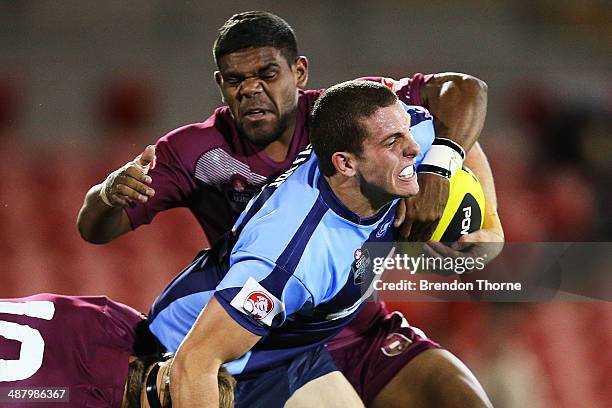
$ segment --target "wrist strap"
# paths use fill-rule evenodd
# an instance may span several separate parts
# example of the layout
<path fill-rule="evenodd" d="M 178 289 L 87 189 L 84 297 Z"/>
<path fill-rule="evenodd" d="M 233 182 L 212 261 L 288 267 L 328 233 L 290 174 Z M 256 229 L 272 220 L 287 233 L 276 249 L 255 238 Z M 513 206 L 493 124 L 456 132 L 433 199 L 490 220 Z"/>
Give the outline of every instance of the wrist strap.
<path fill-rule="evenodd" d="M 112 173 L 101 185 L 100 191 L 99 194 L 100 198 L 104 203 L 105 204 L 110 207 L 117 207 L 111 203 L 108 196 L 107 190 L 110 186 L 112 182 L 112 178 L 113 180 Z"/>
<path fill-rule="evenodd" d="M 459 144 L 449 139 L 443 138 L 435 138 L 433 144 L 425 155 L 417 171 L 420 173 L 431 173 L 436 174 L 445 178 L 450 178 L 455 172 L 461 168 L 465 157 L 465 151 Z"/>

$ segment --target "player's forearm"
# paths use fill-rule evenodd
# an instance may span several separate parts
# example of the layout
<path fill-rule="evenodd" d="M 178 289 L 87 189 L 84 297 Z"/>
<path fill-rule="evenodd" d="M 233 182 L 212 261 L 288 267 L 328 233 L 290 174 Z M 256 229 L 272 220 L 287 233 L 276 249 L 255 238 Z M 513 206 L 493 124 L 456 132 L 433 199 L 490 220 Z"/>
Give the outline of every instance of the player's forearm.
<path fill-rule="evenodd" d="M 172 365 L 170 379 L 171 377 L 170 387 L 172 406 L 181 408 L 198 407 L 219 407 L 219 398 L 217 374 L 221 365 L 221 360 L 212 360 L 209 356 L 203 355 L 196 350 L 179 350 Z"/>
<path fill-rule="evenodd" d="M 217 382 L 217 374 L 222 363 L 234 360 L 242 356 L 247 352 L 258 342 L 261 337 L 251 333 L 238 324 L 224 309 L 214 296 L 202 312 L 177 350 L 171 370 L 170 379 L 171 395 L 173 406 L 184 407 L 218 407 L 219 397 Z M 175 397 L 179 403 L 175 406 Z"/>
<path fill-rule="evenodd" d="M 478 139 L 484 124 L 487 108 L 487 86 L 484 81 L 469 75 L 457 73 L 440 73 L 435 75 L 421 88 L 421 99 L 423 104 L 431 113 L 434 117 L 434 122 L 437 136 L 450 139 L 459 143 L 467 152 Z"/>
<path fill-rule="evenodd" d="M 479 143 L 475 143 L 468 153 L 464 162 L 467 167 L 472 170 L 479 180 L 484 192 L 485 200 L 485 211 L 483 223 L 483 229 L 493 230 L 503 238 L 504 234 L 497 210 L 497 202 L 496 191 L 492 173 L 489 163 Z"/>
<path fill-rule="evenodd" d="M 91 188 L 86 194 L 83 205 L 79 212 L 77 219 L 77 227 L 82 238 L 90 243 L 99 244 L 108 243 L 131 229 L 123 208 L 119 207 L 112 207 L 105 204 L 100 197 L 100 191 L 101 185 L 100 184 Z"/>

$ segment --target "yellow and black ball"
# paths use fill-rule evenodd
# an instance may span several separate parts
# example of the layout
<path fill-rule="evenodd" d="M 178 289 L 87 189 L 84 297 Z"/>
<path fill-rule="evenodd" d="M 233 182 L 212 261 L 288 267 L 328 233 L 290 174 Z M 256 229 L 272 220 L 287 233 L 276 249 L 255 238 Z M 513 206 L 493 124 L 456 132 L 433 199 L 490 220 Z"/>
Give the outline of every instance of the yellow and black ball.
<path fill-rule="evenodd" d="M 450 183 L 449 197 L 440 221 L 431 238 L 432 241 L 451 242 L 457 241 L 463 235 L 479 230 L 482 226 L 485 208 L 484 192 L 480 183 L 476 176 L 467 168 L 464 167 L 451 176 Z"/>

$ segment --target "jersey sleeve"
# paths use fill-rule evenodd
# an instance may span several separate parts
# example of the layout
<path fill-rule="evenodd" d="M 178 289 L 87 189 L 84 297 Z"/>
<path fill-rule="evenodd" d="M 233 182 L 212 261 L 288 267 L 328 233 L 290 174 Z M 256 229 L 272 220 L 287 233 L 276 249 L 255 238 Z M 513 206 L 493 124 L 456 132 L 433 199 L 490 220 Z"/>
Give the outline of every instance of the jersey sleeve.
<path fill-rule="evenodd" d="M 120 347 L 127 351 L 132 352 L 134 347 L 136 326 L 144 319 L 144 315 L 137 311 L 126 305 L 115 302 L 105 297 L 106 303 L 103 309 L 104 314 L 106 318 L 104 326 L 106 334 L 109 340 L 107 344 L 112 344 Z"/>
<path fill-rule="evenodd" d="M 147 203 L 137 203 L 126 208 L 126 212 L 130 221 L 132 230 L 143 224 L 149 224 L 158 213 L 172 208 L 188 206 L 189 198 L 195 188 L 195 184 L 192 180 L 191 176 L 181 161 L 179 156 L 166 136 L 160 139 L 156 144 L 156 163 L 155 168 L 148 173 L 152 180 L 150 187 L 155 190 L 155 195 L 148 200 Z"/>
<path fill-rule="evenodd" d="M 396 80 L 392 78 L 374 76 L 357 78 L 361 80 L 369 80 L 382 83 L 395 92 L 399 99 L 407 105 L 418 105 L 422 106 L 422 102 L 420 96 L 422 86 L 432 78 L 434 74 L 426 74 L 416 73 L 411 77 L 407 77 Z"/>
<path fill-rule="evenodd" d="M 427 109 L 421 106 L 411 105 L 410 106 L 403 103 L 401 104 L 405 110 L 411 117 L 411 124 L 410 131 L 414 139 L 420 147 L 419 152 L 415 160 L 417 167 L 421 164 L 426 153 L 431 147 L 435 138 L 435 130 L 433 120 L 433 118 Z"/>
<path fill-rule="evenodd" d="M 249 331 L 260 336 L 264 336 L 273 328 L 281 326 L 289 316 L 313 301 L 313 297 L 311 293 L 301 280 L 269 260 L 246 252 L 234 254 L 235 261 L 222 281 L 218 285 L 214 296 L 236 322 Z"/>

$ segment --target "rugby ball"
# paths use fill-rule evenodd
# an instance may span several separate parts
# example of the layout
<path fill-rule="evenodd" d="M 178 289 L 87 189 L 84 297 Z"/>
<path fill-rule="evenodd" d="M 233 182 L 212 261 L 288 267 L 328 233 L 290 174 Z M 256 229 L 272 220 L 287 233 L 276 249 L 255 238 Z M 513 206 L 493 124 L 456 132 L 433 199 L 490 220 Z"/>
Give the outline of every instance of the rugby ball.
<path fill-rule="evenodd" d="M 478 230 L 482 227 L 485 208 L 484 192 L 480 183 L 476 176 L 467 168 L 464 167 L 453 174 L 450 181 L 449 197 L 440 221 L 431 238 L 432 241 L 451 242 L 457 241 L 461 236 Z"/>

